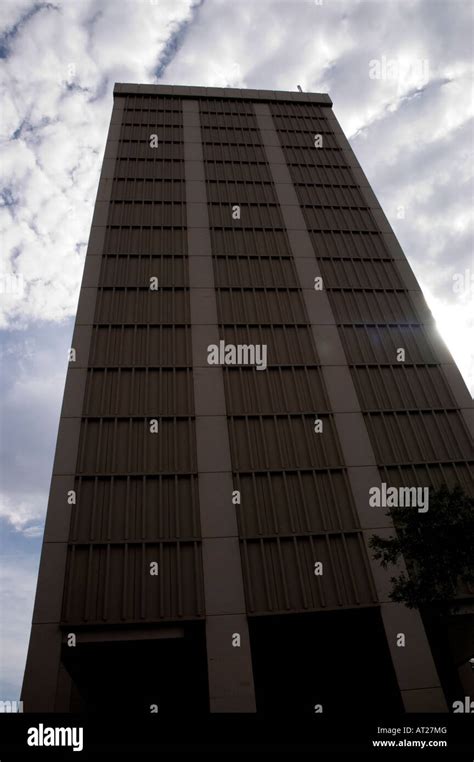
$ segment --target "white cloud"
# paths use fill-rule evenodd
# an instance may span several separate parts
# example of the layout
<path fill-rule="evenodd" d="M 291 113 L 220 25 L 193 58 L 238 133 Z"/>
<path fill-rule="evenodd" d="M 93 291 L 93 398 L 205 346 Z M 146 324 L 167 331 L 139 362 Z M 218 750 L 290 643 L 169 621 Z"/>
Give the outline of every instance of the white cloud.
<path fill-rule="evenodd" d="M 5 519 L 12 528 L 27 537 L 41 537 L 43 529 L 43 524 L 47 495 L 43 494 L 30 497 L 26 500 L 17 501 L 4 494 L 0 494 L 0 519 Z"/>
<path fill-rule="evenodd" d="M 74 314 L 91 218 L 112 104 L 111 89 L 114 81 L 151 81 L 162 50 L 171 31 L 191 17 L 191 2 L 171 0 L 154 4 L 129 1 L 121 4 L 106 0 L 99 3 L 83 0 L 77 3 L 59 3 L 57 8 L 45 6 L 32 15 L 7 42 L 9 49 L 0 84 L 0 96 L 6 103 L 0 143 L 3 185 L 13 203 L 3 207 L 0 219 L 0 236 L 3 243 L 0 273 L 22 273 L 25 286 L 23 296 L 14 295 L 0 299 L 0 327 L 22 327 L 34 320 L 58 321 Z M 21 7 L 16 17 L 8 3 L 9 28 L 21 15 Z"/>

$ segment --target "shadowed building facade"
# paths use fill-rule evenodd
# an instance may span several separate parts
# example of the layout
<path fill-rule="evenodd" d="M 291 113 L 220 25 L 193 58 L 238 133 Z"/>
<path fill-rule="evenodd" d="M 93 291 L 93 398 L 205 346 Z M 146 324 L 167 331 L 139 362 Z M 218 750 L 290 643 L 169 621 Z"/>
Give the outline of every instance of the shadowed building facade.
<path fill-rule="evenodd" d="M 460 484 L 470 490 L 472 401 L 451 356 L 439 336 L 416 279 L 334 115 L 328 95 L 253 90 L 118 84 L 89 240 L 58 437 L 23 692 L 25 711 L 101 711 L 119 706 L 139 712 L 257 712 L 335 713 L 354 700 L 353 710 L 446 711 L 446 703 L 420 615 L 389 599 L 391 571 L 383 571 L 368 549 L 369 536 L 393 532 L 385 509 L 369 506 L 369 490 L 375 486 L 416 487 Z M 242 348 L 247 362 L 232 364 L 232 348 Z M 266 368 L 251 361 L 258 349 L 266 351 Z M 212 346 L 223 347 L 218 364 L 209 361 Z"/>

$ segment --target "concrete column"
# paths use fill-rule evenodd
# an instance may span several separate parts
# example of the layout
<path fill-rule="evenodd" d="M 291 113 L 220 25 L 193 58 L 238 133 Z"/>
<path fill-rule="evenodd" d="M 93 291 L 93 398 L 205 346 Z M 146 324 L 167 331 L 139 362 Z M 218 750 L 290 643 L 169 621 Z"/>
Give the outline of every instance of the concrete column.
<path fill-rule="evenodd" d="M 394 533 L 392 521 L 381 510 L 368 507 L 369 488 L 381 485 L 381 479 L 350 371 L 340 338 L 335 318 L 326 292 L 314 290 L 314 278 L 322 276 L 274 124 L 268 104 L 256 103 L 254 107 L 262 139 L 294 260 L 309 321 L 322 366 L 322 372 L 355 504 L 366 545 L 372 534 Z M 386 571 L 373 559 L 367 545 L 367 552 L 380 606 L 386 636 L 403 701 L 406 711 L 446 711 L 446 704 L 420 615 L 401 604 L 391 602 L 388 596 L 393 570 Z M 397 633 L 405 633 L 406 647 L 397 647 Z"/>
<path fill-rule="evenodd" d="M 190 303 L 192 330 L 193 378 L 195 405 L 199 494 L 201 524 L 208 669 L 211 712 L 256 712 L 250 646 L 241 565 L 237 523 L 232 497 L 233 485 L 222 368 L 209 366 L 207 362 L 207 346 L 219 342 L 215 291 L 198 102 L 194 100 L 183 100 L 183 113 Z M 237 634 L 240 638 L 240 646 L 232 645 L 237 643 Z"/>
<path fill-rule="evenodd" d="M 109 206 L 123 110 L 124 98 L 115 98 L 88 246 L 71 348 L 76 352 L 75 360 L 69 362 L 59 426 L 37 586 L 30 639 L 22 691 L 25 712 L 70 712 L 71 680 L 61 661 L 62 632 L 60 626 L 70 524 L 72 510 L 68 500 L 68 492 L 75 489 L 75 479 L 83 405 L 96 300 Z"/>

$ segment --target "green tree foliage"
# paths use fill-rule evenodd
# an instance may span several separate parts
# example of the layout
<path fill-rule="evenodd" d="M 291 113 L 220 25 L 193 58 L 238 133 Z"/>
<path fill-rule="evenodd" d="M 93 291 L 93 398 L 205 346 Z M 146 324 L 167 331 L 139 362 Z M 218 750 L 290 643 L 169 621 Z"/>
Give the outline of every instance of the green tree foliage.
<path fill-rule="evenodd" d="M 394 564 L 403 556 L 409 575 L 404 572 L 391 578 L 393 587 L 390 596 L 393 601 L 403 602 L 410 608 L 434 607 L 450 610 L 456 609 L 455 598 L 474 582 L 474 499 L 467 496 L 459 486 L 451 490 L 444 486 L 434 491 L 430 490 L 429 511 L 420 514 L 415 507 L 393 508 L 389 510 L 398 534 L 390 539 L 374 535 L 370 539 L 369 544 L 376 558 L 384 568 Z"/>

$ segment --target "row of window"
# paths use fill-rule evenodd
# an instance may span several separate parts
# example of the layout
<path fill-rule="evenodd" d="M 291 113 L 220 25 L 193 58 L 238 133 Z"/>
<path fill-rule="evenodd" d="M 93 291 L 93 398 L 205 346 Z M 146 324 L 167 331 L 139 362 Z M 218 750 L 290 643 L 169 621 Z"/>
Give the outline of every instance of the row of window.
<path fill-rule="evenodd" d="M 184 100 L 174 96 L 137 94 L 137 95 L 128 94 L 123 98 L 124 114 L 131 112 L 163 114 L 182 113 Z M 255 117 L 254 105 L 256 101 L 243 99 L 221 98 L 201 98 L 197 97 L 200 115 L 209 117 L 226 115 L 233 116 L 237 118 L 244 115 Z M 269 108 L 273 118 L 277 120 L 288 118 L 300 120 L 311 119 L 325 119 L 331 108 L 316 103 L 292 101 L 269 101 Z"/>
<path fill-rule="evenodd" d="M 348 164 L 345 156 L 341 151 L 339 147 L 331 147 L 327 145 L 327 141 L 324 141 L 324 147 L 316 148 L 310 146 L 306 147 L 294 147 L 284 146 L 282 148 L 287 164 L 292 165 L 307 166 L 311 167 L 316 166 L 327 166 L 344 167 Z"/>
<path fill-rule="evenodd" d="M 291 136 L 301 133 L 323 134 L 329 131 L 331 134 L 331 127 L 325 116 L 320 117 L 299 115 L 301 116 L 277 115 L 273 112 L 272 118 L 276 130 L 280 136 L 284 135 L 288 137 L 289 144 L 291 145 L 293 140 Z"/>
<path fill-rule="evenodd" d="M 339 333 L 349 364 L 379 364 L 400 365 L 399 349 L 403 347 L 405 354 L 405 364 L 438 364 L 437 353 L 435 348 L 438 342 L 437 332 L 433 325 L 349 325 L 339 325 Z"/>
<path fill-rule="evenodd" d="M 121 544 L 101 543 L 87 543 L 69 546 L 65 582 L 65 592 L 63 604 L 63 622 L 70 624 L 123 624 L 128 622 L 149 623 L 159 620 L 198 619 L 204 616 L 204 603 L 202 579 L 202 565 L 200 543 L 196 541 L 172 542 L 144 542 Z M 152 575 L 150 571 L 152 563 L 158 564 L 158 574 Z"/>
<path fill-rule="evenodd" d="M 195 441 L 195 425 L 193 417 L 184 417 L 160 418 L 157 424 L 158 432 L 150 431 L 150 420 L 146 418 L 105 418 L 86 418 L 82 421 L 76 474 L 151 474 L 162 472 L 171 474 L 195 472 L 197 467 Z"/>
<path fill-rule="evenodd" d="M 159 178 L 136 178 L 124 179 L 114 179 L 111 196 L 111 202 L 133 202 L 138 204 L 150 202 L 173 203 L 186 203 L 185 181 Z M 209 203 L 218 203 L 277 204 L 277 199 L 273 184 L 269 182 L 243 181 L 238 182 L 231 179 L 226 180 L 207 182 L 206 187 L 207 199 Z M 296 189 L 299 200 L 302 206 L 347 207 L 364 207 L 366 204 L 358 188 L 349 186 L 297 185 Z"/>
<path fill-rule="evenodd" d="M 312 103 L 297 102 L 293 101 L 291 102 L 271 102 L 269 106 L 273 119 L 277 120 L 282 117 L 288 117 L 297 119 L 298 121 L 302 118 L 313 118 L 326 119 L 327 114 L 332 110 L 328 107 Z"/>
<path fill-rule="evenodd" d="M 145 180 L 149 179 L 174 180 L 185 180 L 184 161 L 178 159 L 172 162 L 156 152 L 148 159 L 118 158 L 115 165 L 115 178 L 120 179 L 134 179 Z M 205 162 L 206 179 L 210 182 L 231 182 L 272 183 L 272 178 L 268 165 L 264 163 L 250 163 L 245 158 L 241 161 L 217 161 L 211 158 Z M 317 185 L 353 187 L 355 183 L 353 174 L 349 167 L 328 166 L 306 166 L 290 165 L 289 169 L 293 183 L 311 186 Z"/>
<path fill-rule="evenodd" d="M 237 182 L 230 178 L 229 180 L 221 182 L 206 182 L 206 194 L 208 203 L 251 204 L 277 204 L 277 198 L 273 184 L 269 182 L 263 183 L 258 183 L 254 181 L 244 182 Z"/>
<path fill-rule="evenodd" d="M 88 365 L 102 367 L 152 366 L 159 367 L 192 367 L 191 334 L 191 327 L 168 325 L 126 325 L 102 326 L 94 326 L 92 333 L 92 343 Z"/>
<path fill-rule="evenodd" d="M 198 542 L 173 542 L 76 544 L 69 547 L 62 621 L 69 624 L 115 624 L 198 619 L 204 616 L 201 550 Z M 328 535 L 312 535 L 295 538 L 276 538 L 242 539 L 241 553 L 247 609 L 249 613 L 278 613 L 338 610 L 342 607 L 377 605 L 377 595 L 370 577 L 363 540 L 360 531 Z M 314 573 L 315 558 L 323 564 L 324 574 L 318 578 Z M 159 574 L 153 577 L 149 572 L 151 563 L 158 563 Z"/>
<path fill-rule="evenodd" d="M 210 192 L 207 207 L 210 227 L 228 227 L 230 226 L 283 228 L 283 221 L 280 210 L 270 186 L 268 193 L 271 202 L 266 202 L 260 198 L 258 189 L 253 185 L 248 185 L 256 201 L 252 202 L 246 198 L 246 189 L 237 183 L 227 184 L 224 195 L 215 183 L 209 183 Z M 178 187 L 180 199 L 145 200 L 133 198 L 129 200 L 121 200 L 112 198 L 109 210 L 108 225 L 132 225 L 181 226 L 186 224 L 186 205 L 182 196 L 184 188 Z M 308 229 L 330 230 L 337 226 L 342 229 L 378 231 L 369 210 L 365 208 L 337 203 L 336 195 L 347 195 L 350 202 L 349 194 L 328 193 L 315 187 L 310 197 L 311 205 L 302 205 L 301 210 Z M 299 218 L 299 212 L 295 209 L 295 221 Z"/>
<path fill-rule="evenodd" d="M 252 109 L 252 112 L 244 113 L 212 113 L 201 111 L 199 117 L 202 134 L 209 129 L 226 129 L 251 130 L 258 131 L 258 125 L 255 114 Z"/>
<path fill-rule="evenodd" d="M 432 489 L 439 489 L 442 485 L 446 485 L 451 489 L 460 485 L 468 495 L 474 496 L 473 462 L 448 462 L 443 463 L 415 464 L 396 466 L 379 466 L 382 480 L 390 486 L 401 487 L 405 486 L 428 487 Z"/>
<path fill-rule="evenodd" d="M 344 470 L 302 470 L 290 471 L 254 473 L 236 473 L 234 479 L 234 487 L 240 491 L 241 499 L 237 516 L 240 537 L 255 537 L 273 535 L 287 536 L 294 534 L 332 532 L 342 529 L 355 529 L 360 527 L 352 499 L 347 475 Z"/>
<path fill-rule="evenodd" d="M 184 161 L 184 144 L 181 142 L 165 142 L 158 140 L 158 145 L 154 147 L 150 145 L 149 135 L 142 142 L 132 141 L 119 141 L 117 151 L 117 160 L 145 160 L 152 164 L 158 164 L 163 161 Z M 155 166 L 155 172 L 159 173 L 159 167 Z"/>
<path fill-rule="evenodd" d="M 183 112 L 181 107 L 174 110 L 156 109 L 125 108 L 122 113 L 122 126 L 130 127 L 141 126 L 154 127 L 158 124 L 168 127 L 182 127 L 183 123 Z"/>
<path fill-rule="evenodd" d="M 254 104 L 252 101 L 224 99 L 207 99 L 199 101 L 199 112 L 201 116 L 207 114 L 212 118 L 213 115 L 225 114 L 234 116 L 245 115 L 255 117 Z"/>
<path fill-rule="evenodd" d="M 156 290 L 146 288 L 99 288 L 95 314 L 95 323 L 141 323 L 188 324 L 190 320 L 189 294 L 187 290 L 173 287 Z"/>
<path fill-rule="evenodd" d="M 72 517 L 70 541 L 76 543 L 89 541 L 102 542 L 150 541 L 180 539 L 196 539 L 200 536 L 197 482 L 197 476 L 192 474 L 177 475 L 93 477 L 77 477 L 75 486 L 77 501 Z M 358 520 L 352 501 L 347 475 L 343 469 L 327 469 L 307 470 L 301 469 L 296 471 L 289 470 L 246 473 L 240 472 L 234 475 L 234 487 L 241 492 L 241 501 L 237 516 L 240 537 L 303 534 L 358 529 Z M 461 482 L 460 469 L 465 472 L 466 466 L 432 465 L 428 467 L 401 467 L 389 469 L 388 484 L 395 486 L 433 484 L 432 475 L 439 473 L 436 484 L 454 479 Z"/>
<path fill-rule="evenodd" d="M 171 124 L 162 123 L 159 116 L 153 124 L 141 124 L 137 123 L 127 124 L 122 123 L 120 131 L 119 143 L 121 148 L 133 150 L 133 146 L 138 143 L 143 145 L 154 151 L 160 151 L 163 146 L 172 144 L 183 145 L 184 141 L 184 133 L 182 124 Z M 158 140 L 152 140 L 152 136 L 156 136 Z M 131 152 L 130 155 L 136 155 Z"/>
<path fill-rule="evenodd" d="M 188 269 L 188 260 L 185 256 L 130 254 L 117 255 L 106 255 L 102 257 L 99 283 L 100 287 L 149 287 L 151 278 L 158 278 L 158 287 L 174 287 L 179 288 L 187 287 L 189 282 Z"/>
<path fill-rule="evenodd" d="M 277 367 L 269 368 L 264 372 L 257 372 L 247 366 L 227 367 L 223 371 L 226 402 L 227 415 L 258 414 L 266 415 L 296 413 L 330 412 L 320 367 L 315 366 L 291 367 Z"/>
<path fill-rule="evenodd" d="M 186 227 L 187 222 L 186 207 L 185 203 L 158 203 L 112 202 L 109 207 L 108 225 L 119 226 L 151 226 Z"/>
<path fill-rule="evenodd" d="M 116 179 L 139 179 L 141 180 L 161 178 L 162 180 L 179 181 L 185 181 L 184 163 L 183 159 L 172 161 L 163 158 L 162 154 L 154 153 L 148 160 L 143 159 L 117 158 L 115 164 L 114 173 Z"/>
<path fill-rule="evenodd" d="M 173 181 L 161 178 L 144 178 L 126 179 L 118 178 L 113 181 L 111 196 L 111 202 L 133 202 L 138 204 L 149 202 L 174 203 L 186 203 L 185 180 L 177 180 Z M 278 203 L 272 182 L 258 183 L 254 181 L 246 182 L 236 182 L 232 180 L 221 182 L 210 182 L 205 186 L 208 203 L 250 203 L 259 204 Z M 355 188 L 326 188 L 320 187 L 314 190 L 320 197 L 323 205 L 361 206 L 361 198 Z"/>
<path fill-rule="evenodd" d="M 389 255 L 382 236 L 378 233 L 347 231 L 326 231 L 311 229 L 309 234 L 317 260 L 339 258 L 350 259 L 355 258 L 380 260 L 386 259 Z"/>
<path fill-rule="evenodd" d="M 162 95 L 144 94 L 128 94 L 119 96 L 123 103 L 124 112 L 131 110 L 147 110 L 161 113 L 170 112 L 182 112 L 182 104 L 180 99 L 170 95 Z"/>
<path fill-rule="evenodd" d="M 291 256 L 284 257 L 244 256 L 217 256 L 213 257 L 215 284 L 217 288 L 248 288 L 252 287 L 257 288 L 267 287 L 272 288 L 299 288 L 299 281 L 296 274 L 294 262 Z"/>
<path fill-rule="evenodd" d="M 288 136 L 289 144 L 293 144 L 292 136 L 298 134 L 309 135 L 322 134 L 332 134 L 332 128 L 324 116 L 302 116 L 298 117 L 277 115 L 273 114 L 272 117 L 275 128 L 279 135 Z M 259 126 L 254 114 L 212 114 L 200 112 L 200 119 L 201 131 L 217 129 L 226 130 L 250 130 L 259 131 Z M 143 118 L 138 114 L 137 123 L 143 122 Z M 177 116 L 176 124 L 181 124 Z M 156 115 L 150 118 L 156 120 Z"/>
<path fill-rule="evenodd" d="M 254 256 L 220 255 L 214 257 L 215 286 L 223 288 L 280 287 L 298 288 L 300 284 L 296 275 L 294 261 L 291 256 L 275 258 Z M 404 286 L 393 259 L 345 259 L 341 258 L 331 259 L 317 259 L 314 265 L 314 273 L 319 269 L 322 273 L 324 289 L 365 289 L 404 290 Z M 307 288 L 312 288 L 313 284 L 311 280 L 304 284 Z"/>
<path fill-rule="evenodd" d="M 176 255 L 134 254 L 103 255 L 99 283 L 102 287 L 149 287 L 151 277 L 157 277 L 159 286 L 164 288 L 188 286 L 188 257 Z M 291 255 L 283 256 L 233 255 L 220 254 L 213 257 L 215 285 L 220 288 L 299 288 L 300 284 L 296 274 L 294 261 Z M 319 258 L 316 265 L 322 273 L 324 288 L 329 289 L 369 289 L 403 290 L 404 287 L 394 261 L 386 259 Z M 309 282 L 305 285 L 310 289 L 313 283 Z"/>
<path fill-rule="evenodd" d="M 179 325 L 96 325 L 93 329 L 90 363 L 92 367 L 154 366 L 159 367 L 192 366 L 191 344 L 191 330 L 189 326 Z M 405 348 L 405 364 L 438 364 L 437 356 L 433 346 L 433 326 L 405 325 L 343 325 L 338 329 L 348 362 L 355 365 L 380 364 L 399 365 L 399 348 Z M 311 331 L 308 326 L 282 325 L 244 326 L 221 325 L 219 335 L 228 344 L 266 344 L 268 366 L 284 364 L 293 365 L 312 365 L 318 362 Z"/>
<path fill-rule="evenodd" d="M 367 207 L 366 201 L 357 187 L 328 185 L 305 185 L 295 184 L 295 189 L 299 203 L 303 206 L 345 207 Z"/>
<path fill-rule="evenodd" d="M 146 416 L 161 415 L 190 416 L 194 414 L 192 369 L 184 367 L 180 368 L 130 368 L 94 369 L 89 369 L 83 411 L 84 416 Z"/>
<path fill-rule="evenodd" d="M 304 219 L 309 230 L 339 231 L 366 231 L 376 233 L 378 229 L 370 211 L 367 209 L 332 207 L 309 207 L 305 206 L 301 209 Z"/>
<path fill-rule="evenodd" d="M 166 227 L 185 227 L 187 223 L 187 212 L 185 204 L 113 202 L 109 208 L 108 224 L 117 227 L 141 226 Z M 250 228 L 263 229 L 282 229 L 284 225 L 279 207 L 274 204 L 239 204 L 238 218 L 232 203 L 217 204 L 211 203 L 206 206 L 210 228 L 246 229 Z M 378 232 L 375 222 L 369 210 L 334 207 L 302 207 L 303 217 L 309 230 L 325 231 Z M 295 228 L 300 221 L 300 212 L 295 206 L 288 211 L 294 214 Z"/>
<path fill-rule="evenodd" d="M 112 416 L 193 415 L 193 387 L 192 368 L 91 368 L 88 373 L 84 410 L 84 416 Z M 263 372 L 256 372 L 252 366 L 223 367 L 226 408 L 228 415 L 329 412 L 329 406 L 319 365 L 303 366 L 270 366 Z M 455 408 L 455 402 L 439 366 L 390 365 L 384 366 L 351 366 L 352 376 L 362 409 L 366 411 L 389 410 L 430 410 Z"/>
<path fill-rule="evenodd" d="M 177 96 L 146 94 L 128 94 L 122 97 L 124 101 L 123 105 L 125 113 L 131 110 L 144 111 L 151 111 L 157 113 L 182 112 L 184 99 Z M 196 97 L 199 103 L 200 114 L 230 114 L 238 116 L 245 114 L 254 115 L 254 100 L 241 98 L 236 99 L 215 97 L 209 98 Z M 305 117 L 324 118 L 330 108 L 316 103 L 292 101 L 269 101 L 269 107 L 273 116 L 277 118 L 283 116 L 287 116 L 299 118 Z"/>
<path fill-rule="evenodd" d="M 322 123 L 313 125 L 309 130 L 292 131 L 278 130 L 278 136 L 280 144 L 284 149 L 308 149 L 312 151 L 335 151 L 340 152 L 340 146 L 333 133 L 329 130 L 326 124 L 322 130 Z M 203 144 L 222 145 L 230 145 L 263 146 L 263 136 L 257 126 L 253 129 L 245 129 L 233 127 L 213 127 L 201 128 L 201 137 Z M 140 137 L 130 130 L 130 138 L 146 140 L 148 136 L 144 130 Z M 318 135 L 322 139 L 315 140 Z M 180 139 L 171 137 L 168 139 Z"/>
<path fill-rule="evenodd" d="M 369 571 L 366 552 L 361 533 L 312 536 L 308 537 L 242 540 L 241 553 L 247 611 L 251 614 L 264 613 L 275 614 L 279 613 L 338 610 L 344 606 L 352 607 L 376 605 L 377 597 Z M 322 561 L 324 572 L 321 577 L 314 574 L 315 559 Z"/>
<path fill-rule="evenodd" d="M 366 413 L 364 416 L 372 443 L 377 463 L 381 464 L 460 460 L 469 460 L 472 456 L 472 445 L 468 432 L 459 411 L 416 411 L 408 413 Z"/>
<path fill-rule="evenodd" d="M 86 415 L 111 414 L 150 414 L 154 413 L 183 415 L 192 413 L 192 380 L 189 368 L 120 369 L 91 369 L 84 411 Z M 224 377 L 227 401 L 227 409 L 230 414 L 253 413 L 326 411 L 328 407 L 318 366 L 299 367 L 271 366 L 264 372 L 255 373 L 253 367 L 224 367 Z M 352 366 L 352 374 L 361 405 L 364 410 L 438 409 L 456 407 L 440 368 L 436 366 L 394 365 L 382 366 Z"/>
<path fill-rule="evenodd" d="M 104 251 L 116 255 L 124 254 L 132 256 L 148 256 L 163 252 L 169 255 L 183 257 L 187 252 L 187 228 L 167 227 L 151 227 L 132 228 L 110 227 L 106 228 Z"/>
<path fill-rule="evenodd" d="M 335 318 L 337 323 L 396 323 L 400 324 L 405 323 L 411 324 L 420 322 L 420 318 L 417 313 L 407 291 L 354 291 L 330 290 L 329 297 Z"/>
<path fill-rule="evenodd" d="M 149 134 L 145 134 L 142 141 L 135 140 L 119 141 L 117 151 L 117 160 L 144 160 L 155 165 L 155 171 L 160 170 L 156 165 L 163 161 L 181 161 L 184 157 L 184 144 L 180 142 L 166 142 L 158 137 L 158 143 L 156 147 L 150 144 Z M 256 144 L 251 145 L 211 143 L 203 141 L 202 148 L 204 160 L 208 162 L 266 164 L 267 160 L 264 146 Z M 325 143 L 323 148 L 305 147 L 282 147 L 288 164 L 304 167 L 313 167 L 346 168 L 347 161 L 339 148 L 330 147 Z"/>
<path fill-rule="evenodd" d="M 181 203 L 152 203 L 118 202 L 111 202 L 109 209 L 108 224 L 114 226 L 168 226 L 185 227 L 187 223 L 187 212 L 186 205 Z M 233 203 L 208 203 L 207 210 L 210 225 L 218 227 L 262 227 L 283 228 L 283 223 L 278 205 L 274 204 L 239 204 L 239 212 L 240 218 L 235 218 L 234 206 L 236 202 L 235 198 Z M 357 209 L 353 214 L 352 210 L 347 210 L 348 218 L 356 222 Z M 327 216 L 328 222 L 333 219 L 329 216 L 333 213 L 328 209 Z"/>
<path fill-rule="evenodd" d="M 133 179 L 114 178 L 111 193 L 111 202 L 117 202 L 130 201 L 138 204 L 146 202 L 177 203 L 186 203 L 185 180 L 171 180 L 158 177 L 157 178 Z"/>
<path fill-rule="evenodd" d="M 163 114 L 172 112 L 182 114 L 184 100 L 178 97 L 171 96 L 141 95 L 126 95 L 124 102 L 124 115 L 130 112 Z M 225 114 L 238 116 L 243 115 L 255 116 L 254 101 L 241 99 L 233 100 L 229 98 L 197 99 L 199 103 L 199 111 L 201 115 Z M 322 112 L 315 106 L 314 116 L 321 116 Z M 289 114 L 295 114 L 290 104 Z M 310 115 L 314 112 L 308 112 L 305 108 L 304 113 Z M 312 104 L 309 108 L 313 108 Z"/>
<path fill-rule="evenodd" d="M 280 134 L 306 133 L 321 134 L 330 130 L 326 115 L 329 111 L 316 107 L 312 112 L 312 108 L 301 110 L 299 114 L 290 113 L 289 108 L 283 113 L 275 113 L 275 109 L 271 106 L 272 117 L 275 127 Z M 206 110 L 201 106 L 199 117 L 202 129 L 218 129 L 259 130 L 253 106 L 240 111 L 233 110 L 217 111 Z M 182 106 L 178 101 L 173 109 L 167 108 L 126 107 L 123 112 L 122 124 L 126 126 L 148 125 L 152 126 L 158 123 L 167 126 L 174 126 L 181 127 L 183 123 L 183 111 Z"/>
<path fill-rule="evenodd" d="M 206 177 L 208 181 L 224 182 L 228 180 L 236 182 L 242 181 L 271 182 L 272 179 L 268 165 L 263 163 L 257 164 L 250 164 L 245 161 L 239 162 L 220 162 L 210 159 L 205 162 L 206 170 Z M 289 166 L 290 173 L 292 180 L 295 184 L 302 183 L 309 186 L 320 185 L 331 185 L 354 186 L 354 177 L 350 167 L 329 165 L 307 166 L 294 164 Z"/>
<path fill-rule="evenodd" d="M 139 121 L 133 122 L 129 120 L 122 122 L 119 141 L 126 145 L 137 143 L 150 144 L 151 136 L 155 134 L 158 138 L 158 148 L 169 143 L 184 144 L 184 132 L 182 121 L 176 120 L 172 123 L 162 120 L 158 114 L 153 120 Z M 223 124 L 213 119 L 211 125 L 201 125 L 201 139 L 203 144 L 217 146 L 226 145 L 263 146 L 262 135 L 257 123 L 250 126 L 244 126 L 234 123 Z M 306 128 L 288 130 L 278 129 L 278 137 L 282 146 L 288 148 L 315 148 L 315 136 L 321 136 L 322 140 L 317 150 L 322 149 L 340 151 L 340 147 L 334 135 L 326 123 L 318 120 Z"/>
<path fill-rule="evenodd" d="M 120 474 L 188 473 L 196 471 L 195 423 L 192 417 L 159 417 L 157 433 L 151 432 L 149 418 L 129 418 L 86 418 L 82 420 L 77 469 L 77 475 Z M 320 434 L 314 432 L 314 412 L 309 415 L 228 416 L 228 425 L 233 471 L 286 469 L 342 467 L 342 458 L 332 417 L 324 414 L 320 416 L 324 433 Z"/>
<path fill-rule="evenodd" d="M 119 474 L 188 473 L 196 471 L 195 424 L 192 417 L 162 417 L 157 422 L 158 432 L 151 432 L 149 418 L 85 418 L 82 423 L 77 470 L 77 474 Z M 315 414 L 228 415 L 228 426 L 233 472 L 269 470 L 337 468 L 344 466 L 332 415 L 318 413 L 318 419 L 322 426 L 322 433 L 315 432 Z M 377 462 L 382 465 L 460 460 L 469 460 L 472 455 L 470 438 L 459 411 L 414 411 L 410 412 L 372 412 L 364 415 Z"/>
<path fill-rule="evenodd" d="M 184 137 L 181 128 L 156 125 L 154 126 L 122 127 L 121 137 L 118 143 L 117 155 L 121 158 L 141 158 L 151 160 L 158 157 L 170 160 L 178 160 L 184 157 Z M 240 161 L 264 163 L 266 159 L 264 147 L 258 132 L 248 131 L 248 135 L 236 131 L 228 133 L 226 140 L 212 139 L 212 132 L 204 130 L 202 134 L 202 147 L 205 159 L 229 162 Z M 300 164 L 333 165 L 340 166 L 346 163 L 338 144 L 331 134 L 324 134 L 323 144 L 319 147 L 314 147 L 314 135 L 302 133 L 299 139 L 292 144 L 281 143 L 288 163 Z"/>
<path fill-rule="evenodd" d="M 235 228 L 231 230 L 225 229 L 211 229 L 210 234 L 214 256 L 243 255 L 252 255 L 258 252 L 262 256 L 274 257 L 291 256 L 286 230 L 243 230 Z M 374 233 L 366 231 L 332 231 L 310 230 L 309 234 L 312 242 L 316 258 L 340 258 L 349 259 L 353 258 L 374 259 L 387 258 L 388 254 L 382 236 L 378 233 Z"/>
<path fill-rule="evenodd" d="M 78 477 L 75 484 L 76 496 L 76 505 L 72 512 L 70 538 L 71 542 L 97 541 L 156 540 L 161 539 L 200 538 L 199 505 L 197 475 L 179 475 L 136 477 L 119 476 L 110 478 L 100 477 Z"/>
<path fill-rule="evenodd" d="M 173 287 L 162 287 L 159 291 L 148 288 L 114 288 L 100 289 L 95 314 L 95 323 L 177 323 L 186 324 L 190 322 L 189 294 L 185 290 Z M 226 324 L 305 324 L 307 319 L 300 290 L 290 290 L 283 288 L 277 290 L 261 289 L 234 289 L 218 289 L 216 297 L 220 322 Z M 406 291 L 342 291 L 334 290 L 328 293 L 336 321 L 342 324 L 358 323 L 375 324 L 415 324 L 421 321 Z M 318 292 L 314 292 L 314 299 L 318 300 Z"/>
<path fill-rule="evenodd" d="M 408 365 L 399 363 L 399 365 L 375 366 L 352 366 L 351 372 L 361 407 L 365 411 L 391 409 L 397 410 L 406 409 L 421 409 L 425 410 L 447 408 L 454 408 L 456 404 L 445 378 L 439 366 Z"/>
<path fill-rule="evenodd" d="M 103 255 L 99 285 L 103 287 L 149 287 L 151 277 L 157 277 L 160 287 L 185 287 L 189 284 L 188 271 L 189 266 L 187 257 L 175 255 L 115 254 L 117 255 Z M 298 288 L 299 286 L 292 257 L 231 256 L 222 255 L 214 258 L 214 274 L 216 287 L 241 287 Z M 371 266 L 373 262 L 367 262 L 367 266 Z"/>
<path fill-rule="evenodd" d="M 325 288 L 332 289 L 389 289 L 404 290 L 404 284 L 394 261 L 389 259 L 368 259 L 318 258 L 317 264 L 321 271 Z"/>

